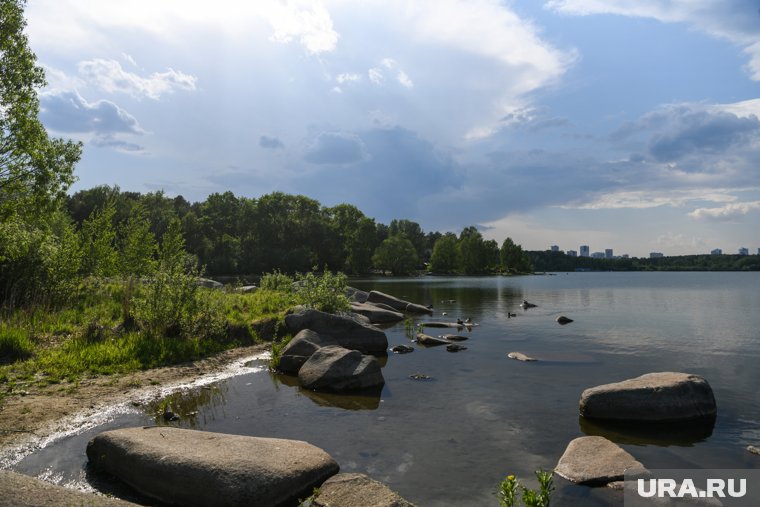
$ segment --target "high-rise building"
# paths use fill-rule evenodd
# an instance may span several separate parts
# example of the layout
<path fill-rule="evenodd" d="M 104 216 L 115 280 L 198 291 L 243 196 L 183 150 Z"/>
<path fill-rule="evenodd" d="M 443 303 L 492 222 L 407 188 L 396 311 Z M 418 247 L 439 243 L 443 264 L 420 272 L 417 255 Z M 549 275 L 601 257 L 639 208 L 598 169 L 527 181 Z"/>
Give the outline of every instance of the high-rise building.
<path fill-rule="evenodd" d="M 552 245 L 550 248 L 551 252 L 559 252 L 559 246 L 557 245 Z"/>
<path fill-rule="evenodd" d="M 613 249 L 605 249 L 605 258 L 608 259 L 612 259 L 613 257 Z"/>
<path fill-rule="evenodd" d="M 652 258 L 660 258 L 664 257 L 664 254 L 660 252 L 650 252 L 649 257 Z"/>
<path fill-rule="evenodd" d="M 573 250 L 568 250 L 565 254 L 571 257 L 577 257 L 577 251 Z"/>
<path fill-rule="evenodd" d="M 605 253 L 601 252 L 595 252 L 591 254 L 591 257 L 597 259 L 604 259 L 605 257 Z"/>
<path fill-rule="evenodd" d="M 579 249 L 579 256 L 582 257 L 589 257 L 590 255 L 590 247 L 587 245 L 581 245 Z"/>
<path fill-rule="evenodd" d="M 738 250 L 738 254 L 742 256 L 746 256 L 749 255 L 749 251 L 748 248 L 744 247 L 740 247 Z"/>
<path fill-rule="evenodd" d="M 722 255 L 722 250 L 719 248 L 717 248 L 710 251 L 711 255 Z"/>

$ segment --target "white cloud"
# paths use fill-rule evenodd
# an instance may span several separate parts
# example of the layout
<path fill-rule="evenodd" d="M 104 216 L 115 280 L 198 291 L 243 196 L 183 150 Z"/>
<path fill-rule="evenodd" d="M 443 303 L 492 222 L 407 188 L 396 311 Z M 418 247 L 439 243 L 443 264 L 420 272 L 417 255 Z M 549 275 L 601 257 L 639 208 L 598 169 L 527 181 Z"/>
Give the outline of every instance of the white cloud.
<path fill-rule="evenodd" d="M 196 89 L 197 77 L 169 68 L 166 72 L 156 72 L 147 77 L 142 77 L 136 74 L 124 70 L 118 61 L 103 59 L 94 59 L 85 61 L 79 63 L 78 70 L 86 81 L 110 93 L 118 92 L 128 94 L 136 98 L 146 97 L 157 100 L 163 95 L 178 90 L 192 91 Z"/>
<path fill-rule="evenodd" d="M 295 38 L 311 53 L 316 54 L 333 51 L 336 47 L 340 35 L 334 30 L 331 16 L 325 7 L 319 2 L 297 1 L 288 1 L 268 6 L 266 17 L 274 31 L 271 40 L 286 43 Z"/>
<path fill-rule="evenodd" d="M 403 86 L 407 88 L 413 88 L 414 84 L 407 74 L 402 70 L 397 74 L 397 79 L 399 83 Z"/>
<path fill-rule="evenodd" d="M 736 201 L 736 197 L 730 194 L 731 190 L 721 191 L 710 191 L 702 189 L 686 190 L 664 190 L 660 191 L 649 189 L 650 190 L 624 191 L 618 191 L 607 193 L 597 196 L 592 200 L 575 205 L 571 204 L 560 206 L 564 208 L 577 209 L 590 209 L 594 210 L 605 209 L 639 209 L 654 208 L 663 206 L 680 207 L 695 201 L 703 201 L 719 203 L 730 203 Z"/>
<path fill-rule="evenodd" d="M 685 23 L 712 36 L 729 41 L 743 48 L 749 59 L 746 69 L 751 78 L 756 81 L 760 81 L 760 26 L 756 4 L 745 0 L 568 0 L 549 0 L 544 6 L 561 13 L 576 15 L 611 14 L 635 17 L 651 18 L 667 23 Z"/>
<path fill-rule="evenodd" d="M 368 69 L 368 76 L 371 82 L 377 85 L 379 85 L 383 83 L 385 79 L 383 73 L 381 69 L 376 67 Z"/>
<path fill-rule="evenodd" d="M 354 73 L 343 73 L 336 76 L 335 80 L 340 84 L 359 81 L 361 80 L 361 75 Z"/>
<path fill-rule="evenodd" d="M 688 216 L 694 219 L 699 220 L 705 219 L 719 221 L 735 221 L 740 219 L 752 211 L 760 209 L 760 201 L 753 201 L 751 202 L 735 202 L 729 203 L 721 207 L 709 208 L 698 208 L 688 214 Z"/>

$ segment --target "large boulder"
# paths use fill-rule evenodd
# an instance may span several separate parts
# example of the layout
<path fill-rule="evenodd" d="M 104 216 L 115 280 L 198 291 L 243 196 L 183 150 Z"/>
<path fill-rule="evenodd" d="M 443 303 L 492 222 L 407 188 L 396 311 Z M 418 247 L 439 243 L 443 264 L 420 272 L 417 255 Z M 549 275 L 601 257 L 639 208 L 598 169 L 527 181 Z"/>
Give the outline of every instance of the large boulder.
<path fill-rule="evenodd" d="M 399 311 L 418 314 L 431 314 L 433 313 L 432 309 L 426 307 L 418 304 L 411 303 L 378 291 L 372 290 L 368 295 L 367 302 L 372 303 L 378 303 L 387 305 Z"/>
<path fill-rule="evenodd" d="M 58 507 L 62 506 L 113 507 L 137 507 L 137 504 L 95 494 L 86 493 L 45 482 L 38 479 L 7 470 L 0 470 L 0 507 Z"/>
<path fill-rule="evenodd" d="M 387 337 L 383 331 L 373 326 L 361 322 L 348 316 L 330 314 L 313 309 L 299 308 L 285 317 L 285 324 L 289 332 L 295 335 L 303 329 L 310 329 L 320 334 L 332 337 L 343 347 L 367 354 L 385 354 L 388 347 Z"/>
<path fill-rule="evenodd" d="M 577 438 L 570 442 L 555 468 L 554 472 L 560 476 L 572 482 L 592 486 L 606 485 L 611 482 L 623 480 L 625 472 L 634 473 L 645 473 L 645 467 L 627 452 L 612 442 L 600 436 L 586 436 Z"/>
<path fill-rule="evenodd" d="M 683 373 L 662 372 L 646 374 L 636 378 L 586 389 L 582 394 L 580 401 L 580 414 L 585 417 L 598 419 L 655 422 L 663 422 L 696 419 L 715 418 L 717 411 L 715 399 L 711 388 L 705 379 L 699 376 Z"/>
<path fill-rule="evenodd" d="M 404 316 L 402 313 L 375 305 L 370 303 L 351 303 L 351 311 L 367 317 L 370 323 L 375 324 L 392 323 L 404 320 Z"/>
<path fill-rule="evenodd" d="M 338 342 L 333 338 L 329 336 L 321 335 L 309 329 L 305 329 L 297 333 L 291 340 L 282 350 L 279 363 L 277 368 L 280 372 L 296 375 L 302 366 L 316 350 L 325 346 L 338 345 Z"/>
<path fill-rule="evenodd" d="M 101 433 L 88 443 L 87 456 L 93 465 L 117 477 L 141 493 L 166 503 L 187 506 L 272 506 L 310 495 L 313 488 L 338 472 L 339 466 L 325 451 L 302 441 L 231 435 L 167 427 L 145 427 L 120 429 Z"/>
<path fill-rule="evenodd" d="M 313 504 L 318 507 L 414 507 L 414 505 L 401 497 L 385 485 L 366 476 L 358 473 L 344 473 L 333 476 L 319 488 L 319 492 Z"/>
<path fill-rule="evenodd" d="M 346 287 L 345 294 L 349 301 L 362 303 L 366 302 L 368 297 L 368 293 L 359 289 L 352 287 Z"/>
<path fill-rule="evenodd" d="M 328 346 L 319 349 L 303 364 L 298 374 L 299 381 L 303 387 L 314 390 L 339 391 L 361 390 L 384 385 L 384 379 L 377 358 L 338 346 Z"/>

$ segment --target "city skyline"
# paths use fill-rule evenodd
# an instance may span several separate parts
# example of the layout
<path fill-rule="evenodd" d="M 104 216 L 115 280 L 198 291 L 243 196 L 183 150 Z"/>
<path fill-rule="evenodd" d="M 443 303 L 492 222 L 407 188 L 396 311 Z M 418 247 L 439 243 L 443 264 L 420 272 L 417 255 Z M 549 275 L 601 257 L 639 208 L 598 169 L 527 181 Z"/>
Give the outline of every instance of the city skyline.
<path fill-rule="evenodd" d="M 552 242 L 574 245 L 576 238 L 641 257 L 658 250 L 673 255 L 705 252 L 717 246 L 733 252 L 755 236 L 760 217 L 760 21 L 757 5 L 737 0 L 704 0 L 696 8 L 686 0 L 623 2 L 608 0 L 443 0 L 439 2 L 308 0 L 209 3 L 182 0 L 113 2 L 94 0 L 29 0 L 27 10 L 29 41 L 46 73 L 48 86 L 41 91 L 41 119 L 52 134 L 85 143 L 73 191 L 113 183 L 128 191 L 161 190 L 199 202 L 212 193 L 230 191 L 253 198 L 274 191 L 308 195 L 329 207 L 347 201 L 384 224 L 397 217 L 417 221 L 427 231 L 456 232 L 475 224 L 489 240 L 511 237 L 526 249 L 539 250 Z"/>

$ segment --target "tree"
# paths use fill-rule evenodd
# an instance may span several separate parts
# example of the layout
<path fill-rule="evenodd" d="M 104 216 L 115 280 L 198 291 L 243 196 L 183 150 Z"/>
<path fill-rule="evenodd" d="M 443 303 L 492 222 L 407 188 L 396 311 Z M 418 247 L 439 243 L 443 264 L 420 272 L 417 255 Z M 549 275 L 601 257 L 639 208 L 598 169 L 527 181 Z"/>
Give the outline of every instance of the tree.
<path fill-rule="evenodd" d="M 471 226 L 464 229 L 460 234 L 458 245 L 459 258 L 461 271 L 467 274 L 474 274 L 484 272 L 486 267 L 486 255 L 484 243 L 481 233 L 475 227 Z"/>
<path fill-rule="evenodd" d="M 150 229 L 150 225 L 145 208 L 141 205 L 137 205 L 126 222 L 120 229 L 119 270 L 124 277 L 141 277 L 153 273 L 156 264 L 155 257 L 157 250 L 157 240 Z"/>
<path fill-rule="evenodd" d="M 375 251 L 372 260 L 375 267 L 384 271 L 390 271 L 395 275 L 405 275 L 414 271 L 418 261 L 418 256 L 413 244 L 406 238 L 400 235 L 390 237 L 382 242 Z"/>
<path fill-rule="evenodd" d="M 36 210 L 41 211 L 63 196 L 65 191 L 74 180 L 73 172 L 74 166 L 81 156 L 81 144 L 49 137 L 38 117 L 40 108 L 37 91 L 45 85 L 44 70 L 36 64 L 36 57 L 29 47 L 27 38 L 23 31 L 26 24 L 23 14 L 25 0 L 1 0 L 0 5 L 0 219 L 13 213 Z"/>
<path fill-rule="evenodd" d="M 503 242 L 500 253 L 501 266 L 505 271 L 520 272 L 524 273 L 532 270 L 530 261 L 523 251 L 521 246 L 514 243 L 510 237 L 507 237 Z"/>
<path fill-rule="evenodd" d="M 116 275 L 118 268 L 118 255 L 115 243 L 116 231 L 113 225 L 113 219 L 115 212 L 115 204 L 110 200 L 103 208 L 95 210 L 83 224 L 80 232 L 83 255 L 82 268 L 85 275 L 91 275 L 97 277 L 106 277 Z"/>
<path fill-rule="evenodd" d="M 458 264 L 457 237 L 452 233 L 449 233 L 439 238 L 435 243 L 432 251 L 430 268 L 433 273 L 450 273 L 456 271 Z"/>
<path fill-rule="evenodd" d="M 419 224 L 413 221 L 405 219 L 398 220 L 394 218 L 389 225 L 389 236 L 402 235 L 411 242 L 414 247 L 419 259 L 424 259 L 427 245 L 427 239 Z"/>

